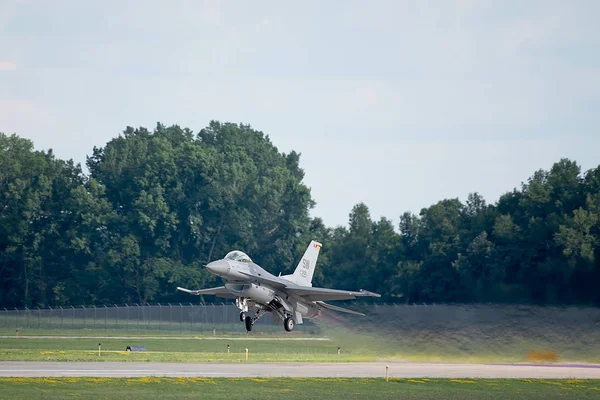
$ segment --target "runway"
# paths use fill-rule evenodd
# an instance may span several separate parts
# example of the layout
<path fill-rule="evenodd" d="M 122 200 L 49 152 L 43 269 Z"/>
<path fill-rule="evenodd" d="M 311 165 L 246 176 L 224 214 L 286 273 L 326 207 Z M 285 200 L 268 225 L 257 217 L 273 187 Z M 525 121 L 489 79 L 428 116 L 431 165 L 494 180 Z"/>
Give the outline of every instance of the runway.
<path fill-rule="evenodd" d="M 354 377 L 370 378 L 385 377 L 386 366 L 389 366 L 389 373 L 391 378 L 515 378 L 532 379 L 536 378 L 557 379 L 600 379 L 600 365 L 550 365 L 496 364 L 430 363 L 412 363 L 406 362 L 378 363 L 195 363 L 109 362 L 0 362 L 0 377 L 189 377 L 343 377 L 347 378 Z"/>

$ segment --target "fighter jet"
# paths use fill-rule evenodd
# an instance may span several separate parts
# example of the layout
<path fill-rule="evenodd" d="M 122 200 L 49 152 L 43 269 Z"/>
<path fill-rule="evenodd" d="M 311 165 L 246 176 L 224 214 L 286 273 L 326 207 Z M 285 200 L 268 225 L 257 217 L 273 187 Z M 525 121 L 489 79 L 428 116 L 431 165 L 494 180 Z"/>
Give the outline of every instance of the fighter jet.
<path fill-rule="evenodd" d="M 268 312 L 272 312 L 283 321 L 284 329 L 289 332 L 293 330 L 295 324 L 302 324 L 304 318 L 311 318 L 319 314 L 323 308 L 336 311 L 359 315 L 364 314 L 329 304 L 324 302 L 330 300 L 347 300 L 365 296 L 378 297 L 381 295 L 364 290 L 352 291 L 312 287 L 312 280 L 320 250 L 322 246 L 319 242 L 312 240 L 292 275 L 275 276 L 254 263 L 246 253 L 237 250 L 229 252 L 223 259 L 211 262 L 206 265 L 206 269 L 212 273 L 223 278 L 227 282 L 222 286 L 207 289 L 193 290 L 177 287 L 181 291 L 196 295 L 213 295 L 225 298 L 235 298 L 235 304 L 240 310 L 240 320 L 245 323 L 246 330 L 251 331 L 255 322 Z M 246 315 L 254 306 L 257 310 L 253 316 Z"/>

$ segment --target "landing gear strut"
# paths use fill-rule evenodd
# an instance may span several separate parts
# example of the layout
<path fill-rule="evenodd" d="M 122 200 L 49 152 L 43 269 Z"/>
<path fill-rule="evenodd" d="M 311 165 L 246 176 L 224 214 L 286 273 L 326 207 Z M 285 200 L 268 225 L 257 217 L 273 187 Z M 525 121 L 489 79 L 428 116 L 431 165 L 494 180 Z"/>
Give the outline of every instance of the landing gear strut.
<path fill-rule="evenodd" d="M 236 307 L 239 309 L 243 312 L 248 312 L 249 308 L 248 300 L 249 299 L 245 298 L 236 297 Z"/>

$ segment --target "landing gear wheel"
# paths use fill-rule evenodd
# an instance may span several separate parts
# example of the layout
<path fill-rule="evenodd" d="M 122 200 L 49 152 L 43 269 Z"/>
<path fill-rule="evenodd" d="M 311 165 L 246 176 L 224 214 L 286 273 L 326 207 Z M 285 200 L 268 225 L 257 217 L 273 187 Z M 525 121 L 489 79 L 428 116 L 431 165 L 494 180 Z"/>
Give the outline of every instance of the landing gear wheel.
<path fill-rule="evenodd" d="M 289 332 L 290 332 L 293 330 L 294 326 L 294 321 L 292 317 L 287 317 L 284 321 L 284 329 Z"/>
<path fill-rule="evenodd" d="M 246 329 L 249 333 L 252 329 L 253 322 L 251 317 L 250 316 L 246 316 L 245 319 L 245 323 Z"/>
<path fill-rule="evenodd" d="M 246 316 L 244 312 L 242 311 L 239 316 L 241 322 L 245 322 Z"/>

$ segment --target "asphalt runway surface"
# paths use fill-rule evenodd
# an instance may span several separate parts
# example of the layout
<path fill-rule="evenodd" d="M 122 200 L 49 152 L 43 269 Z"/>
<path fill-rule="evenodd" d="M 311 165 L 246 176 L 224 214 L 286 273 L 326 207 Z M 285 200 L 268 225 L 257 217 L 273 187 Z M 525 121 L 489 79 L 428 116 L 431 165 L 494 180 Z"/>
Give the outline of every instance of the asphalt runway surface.
<path fill-rule="evenodd" d="M 575 364 L 571 365 L 495 364 L 437 363 L 413 363 L 405 362 L 381 363 L 209 363 L 98 362 L 0 362 L 0 377 L 189 377 L 348 377 L 361 377 L 366 378 L 385 377 L 386 366 L 389 366 L 389 376 L 395 378 L 515 378 L 532 379 L 536 378 L 555 379 L 600 379 L 600 365 Z"/>

